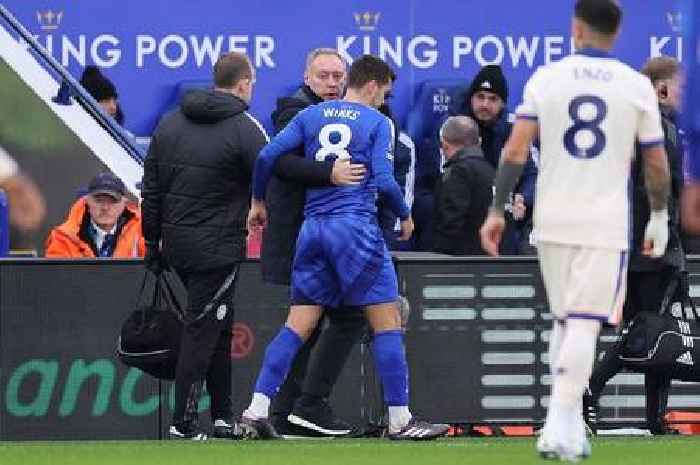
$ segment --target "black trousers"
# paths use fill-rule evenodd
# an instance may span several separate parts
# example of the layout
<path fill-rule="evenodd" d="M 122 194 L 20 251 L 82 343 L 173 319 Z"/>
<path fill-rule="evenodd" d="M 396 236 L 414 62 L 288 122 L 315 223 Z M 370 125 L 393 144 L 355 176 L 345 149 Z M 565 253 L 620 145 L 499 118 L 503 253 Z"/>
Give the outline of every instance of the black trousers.
<path fill-rule="evenodd" d="M 670 267 L 661 271 L 653 272 L 640 272 L 632 271 L 628 272 L 628 285 L 626 298 L 623 310 L 623 321 L 629 321 L 640 311 L 656 312 L 660 309 L 663 298 L 670 282 L 677 270 Z M 653 374 L 645 374 L 646 414 L 648 425 L 652 433 L 659 434 L 665 432 L 663 417 L 665 415 L 671 379 Z M 619 349 L 616 345 L 605 353 L 601 361 L 596 364 L 589 382 L 589 387 L 594 400 L 597 401 L 607 381 L 622 370 L 623 364 L 619 358 Z M 680 285 L 674 300 L 680 300 L 682 290 Z"/>
<path fill-rule="evenodd" d="M 230 420 L 232 416 L 231 346 L 232 328 L 234 319 L 233 296 L 235 280 L 231 280 L 238 267 L 237 263 L 235 266 L 203 272 L 189 272 L 182 270 L 176 270 L 188 292 L 187 321 L 184 326 L 175 380 L 175 401 L 173 415 L 173 424 L 197 421 L 197 404 L 204 379 L 211 399 L 211 420 L 218 419 Z M 203 315 L 204 309 L 211 308 Z"/>
<path fill-rule="evenodd" d="M 318 326 L 313 334 L 300 349 L 290 369 L 289 374 L 271 405 L 271 418 L 275 423 L 285 421 L 297 401 L 303 405 L 313 405 L 329 397 L 354 347 L 366 333 L 367 325 L 363 309 L 358 307 L 327 310 L 324 315 L 328 320 L 328 326 L 322 330 L 323 320 Z"/>

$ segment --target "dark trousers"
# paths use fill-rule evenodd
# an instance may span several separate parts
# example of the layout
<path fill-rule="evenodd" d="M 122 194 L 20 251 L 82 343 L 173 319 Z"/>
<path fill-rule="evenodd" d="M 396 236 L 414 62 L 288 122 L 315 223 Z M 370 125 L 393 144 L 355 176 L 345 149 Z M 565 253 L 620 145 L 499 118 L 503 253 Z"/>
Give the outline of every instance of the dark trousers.
<path fill-rule="evenodd" d="M 232 415 L 231 394 L 232 389 L 231 370 L 231 349 L 232 327 L 234 319 L 233 294 L 235 282 L 230 282 L 228 287 L 222 287 L 239 265 L 231 267 L 203 272 L 187 272 L 183 270 L 176 270 L 186 287 L 188 294 L 187 321 L 184 326 L 175 380 L 175 400 L 172 423 L 197 422 L 197 401 L 201 393 L 202 383 L 206 378 L 206 386 L 211 398 L 211 420 L 218 419 L 230 420 Z M 210 309 L 203 315 L 204 310 L 211 302 Z"/>
<path fill-rule="evenodd" d="M 297 354 L 287 377 L 271 406 L 271 416 L 274 422 L 285 421 L 296 401 L 304 405 L 313 405 L 328 398 L 344 367 L 355 344 L 359 342 L 365 333 L 367 325 L 364 313 L 361 308 L 351 307 L 327 311 L 328 326 L 322 330 L 323 320 Z"/>
<path fill-rule="evenodd" d="M 628 323 L 639 311 L 658 312 L 669 284 L 677 271 L 673 268 L 668 268 L 661 271 L 653 272 L 641 272 L 629 271 L 628 276 L 628 285 L 626 298 L 623 310 L 623 320 Z M 671 379 L 657 374 L 645 374 L 646 414 L 648 425 L 652 433 L 659 434 L 665 432 L 663 419 L 666 409 Z M 602 360 L 596 364 L 589 382 L 589 387 L 594 400 L 597 401 L 607 381 L 622 370 L 623 364 L 618 357 L 620 348 L 617 344 L 605 353 Z M 673 301 L 680 300 L 681 286 L 679 287 Z"/>

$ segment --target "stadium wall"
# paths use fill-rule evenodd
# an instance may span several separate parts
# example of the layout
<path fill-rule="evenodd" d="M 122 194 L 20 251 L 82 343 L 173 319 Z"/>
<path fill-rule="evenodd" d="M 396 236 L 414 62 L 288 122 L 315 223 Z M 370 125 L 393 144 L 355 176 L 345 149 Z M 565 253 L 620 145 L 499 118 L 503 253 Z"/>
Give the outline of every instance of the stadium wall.
<path fill-rule="evenodd" d="M 162 112 L 173 105 L 176 85 L 182 80 L 210 79 L 212 63 L 221 51 L 236 50 L 247 52 L 259 72 L 252 110 L 267 126 L 276 99 L 300 83 L 306 52 L 315 47 L 337 47 L 349 60 L 368 52 L 386 59 L 399 73 L 393 108 L 402 120 L 413 106 L 417 84 L 430 79 L 460 78 L 469 80 L 481 66 L 492 63 L 501 64 L 510 83 L 510 109 L 519 102 L 524 83 L 536 67 L 571 53 L 569 22 L 573 1 L 548 0 L 542 1 L 500 0 L 493 2 L 455 0 L 394 2 L 374 0 L 333 3 L 331 11 L 326 0 L 309 0 L 302 2 L 247 2 L 243 4 L 221 0 L 202 2 L 173 2 L 168 0 L 104 2 L 49 0 L 38 3 L 21 0 L 4 0 L 4 4 L 75 77 L 80 75 L 84 66 L 96 63 L 117 86 L 126 117 L 126 127 L 139 136 L 149 136 Z M 663 53 L 682 59 L 681 19 L 676 0 L 643 1 L 622 0 L 625 15 L 621 37 L 614 52 L 631 66 L 638 67 L 649 57 Z M 443 100 L 435 105 L 449 104 Z"/>
<path fill-rule="evenodd" d="M 155 439 L 161 437 L 170 419 L 172 385 L 157 382 L 137 370 L 125 368 L 113 355 L 121 322 L 135 308 L 143 267 L 139 261 L 71 261 L 0 259 L 0 440 Z M 408 253 L 396 255 L 401 290 L 412 306 L 406 341 L 411 378 L 412 409 L 420 416 L 434 421 L 504 423 L 541 421 L 548 398 L 549 375 L 545 357 L 550 324 L 536 262 L 531 259 L 473 259 Z M 285 288 L 262 283 L 257 262 L 244 263 L 235 299 L 236 321 L 233 332 L 234 411 L 239 413 L 245 406 L 266 345 L 276 333 L 286 314 L 287 296 Z M 334 393 L 332 403 L 341 416 L 359 425 L 378 420 L 382 413 L 380 391 L 372 367 L 369 343 L 357 346 Z M 643 380 L 641 375 L 622 374 L 612 380 L 601 399 L 603 420 L 638 422 L 643 416 Z M 700 410 L 699 384 L 674 382 L 670 408 Z M 700 260 L 691 259 L 692 296 L 700 296 Z M 601 337 L 600 351 L 613 340 L 609 331 Z M 200 404 L 206 422 L 208 400 L 205 395 Z"/>

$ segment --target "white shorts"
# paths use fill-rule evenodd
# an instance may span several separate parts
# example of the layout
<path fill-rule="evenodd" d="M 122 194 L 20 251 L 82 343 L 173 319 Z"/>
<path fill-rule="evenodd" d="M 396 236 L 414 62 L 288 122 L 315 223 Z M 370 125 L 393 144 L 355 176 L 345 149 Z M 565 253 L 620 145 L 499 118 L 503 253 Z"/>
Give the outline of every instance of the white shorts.
<path fill-rule="evenodd" d="M 556 319 L 576 318 L 597 320 L 616 326 L 621 318 L 626 289 L 628 258 L 627 252 L 618 250 L 586 247 L 544 242 L 538 242 L 537 247 L 540 267 L 548 298 L 551 312 Z"/>

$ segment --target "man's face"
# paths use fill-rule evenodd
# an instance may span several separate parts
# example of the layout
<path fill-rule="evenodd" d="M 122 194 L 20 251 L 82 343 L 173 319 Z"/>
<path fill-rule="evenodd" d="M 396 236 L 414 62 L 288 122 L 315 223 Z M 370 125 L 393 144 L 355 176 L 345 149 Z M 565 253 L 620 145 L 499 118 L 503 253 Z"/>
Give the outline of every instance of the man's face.
<path fill-rule="evenodd" d="M 304 81 L 316 95 L 325 101 L 340 98 L 344 88 L 346 79 L 346 72 L 345 65 L 341 59 L 335 55 L 331 54 L 320 54 L 312 62 L 304 77 Z"/>
<path fill-rule="evenodd" d="M 490 91 L 479 90 L 472 95 L 471 100 L 471 108 L 476 119 L 484 123 L 493 123 L 504 107 L 504 103 L 500 96 Z"/>
<path fill-rule="evenodd" d="M 102 106 L 106 113 L 115 118 L 117 111 L 117 99 L 113 97 L 109 98 L 104 100 L 100 100 L 98 103 Z"/>
<path fill-rule="evenodd" d="M 252 100 L 253 90 L 254 86 L 256 82 L 256 76 L 255 69 L 250 65 L 250 78 L 246 78 L 241 81 L 241 93 L 240 97 L 248 104 Z"/>
<path fill-rule="evenodd" d="M 122 196 L 118 199 L 109 194 L 99 193 L 86 195 L 86 201 L 91 219 L 104 231 L 108 231 L 112 229 L 123 212 L 126 206 L 126 199 Z"/>
<path fill-rule="evenodd" d="M 664 80 L 661 84 L 665 86 L 665 97 L 663 92 L 658 91 L 660 103 L 669 107 L 675 111 L 679 111 L 682 109 L 683 95 L 685 84 L 685 77 L 682 72 L 678 72 L 670 79 Z"/>
<path fill-rule="evenodd" d="M 378 108 L 382 106 L 385 102 L 388 95 L 390 95 L 392 84 L 391 82 L 383 85 L 377 84 L 377 89 L 372 105 L 374 108 Z"/>

